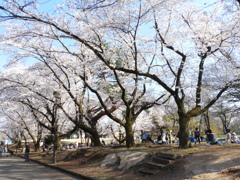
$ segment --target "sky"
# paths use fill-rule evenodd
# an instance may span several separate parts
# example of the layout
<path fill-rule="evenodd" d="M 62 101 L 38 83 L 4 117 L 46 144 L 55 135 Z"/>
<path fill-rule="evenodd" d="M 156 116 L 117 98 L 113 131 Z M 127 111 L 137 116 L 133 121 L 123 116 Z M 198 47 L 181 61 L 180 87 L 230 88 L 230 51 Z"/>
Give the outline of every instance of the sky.
<path fill-rule="evenodd" d="M 1 55 L 0 54 L 1 59 L 0 60 L 0 71 L 4 69 L 4 67 L 3 66 L 7 63 L 6 58 L 8 57 Z"/>
<path fill-rule="evenodd" d="M 62 0 L 39 0 L 40 4 L 40 10 L 47 11 L 45 12 L 51 13 L 51 10 L 53 10 L 53 7 L 59 4 L 61 4 Z M 9 58 L 0 51 L 0 71 L 4 70 L 4 65 L 7 64 L 7 58 Z M 216 2 L 216 0 L 194 0 L 201 5 L 205 6 L 206 7 L 210 8 L 211 5 L 215 2 Z M 27 61 L 23 64 L 28 65 L 30 65 L 34 63 L 34 62 L 33 58 L 31 61 L 31 59 Z M 4 1 L 0 0 L 0 4 L 2 4 L 2 2 Z M 221 2 L 219 1 L 221 0 L 217 1 L 218 2 Z M 0 29 L 1 31 L 1 26 Z"/>
<path fill-rule="evenodd" d="M 41 1 L 40 8 L 39 6 L 40 10 L 42 10 L 50 13 L 53 8 L 54 7 L 59 4 L 61 4 L 62 0 L 39 0 L 40 3 Z M 4 69 L 4 65 L 6 65 L 8 63 L 7 58 L 8 60 L 8 56 L 7 55 L 3 55 L 5 54 L 0 50 L 0 71 L 3 71 Z M 36 62 L 36 61 L 32 59 L 31 61 L 31 59 L 29 60 L 25 62 L 24 61 L 24 65 L 30 65 Z M 4 3 L 3 2 L 3 0 L 0 0 L 0 4 Z M 1 31 L 1 26 L 0 29 Z"/>

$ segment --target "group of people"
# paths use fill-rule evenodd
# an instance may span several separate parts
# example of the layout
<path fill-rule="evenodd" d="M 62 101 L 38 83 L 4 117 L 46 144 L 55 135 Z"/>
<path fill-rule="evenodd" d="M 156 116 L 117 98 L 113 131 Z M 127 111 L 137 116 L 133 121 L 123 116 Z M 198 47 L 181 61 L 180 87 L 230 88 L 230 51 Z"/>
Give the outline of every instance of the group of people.
<path fill-rule="evenodd" d="M 142 134 L 141 137 L 142 143 L 150 142 L 152 143 L 163 144 L 167 144 L 179 141 L 177 140 L 177 136 L 172 135 L 172 131 L 171 129 L 163 128 L 160 130 L 160 133 L 155 141 L 153 140 L 149 134 L 145 133 L 142 130 Z"/>
<path fill-rule="evenodd" d="M 157 143 L 162 144 L 168 144 L 174 142 L 178 141 L 177 140 L 176 141 L 177 137 L 173 135 L 172 134 L 172 130 L 170 129 L 166 129 L 164 128 L 160 130 L 160 133 L 157 140 Z"/>
<path fill-rule="evenodd" d="M 193 141 L 191 141 L 192 140 L 190 136 L 190 141 L 192 142 L 195 142 L 196 145 L 197 141 L 200 145 L 201 140 L 202 142 L 204 138 L 203 136 L 198 129 L 199 128 L 195 128 Z M 215 135 L 213 134 L 211 129 L 210 129 L 206 131 L 206 142 L 214 144 L 216 140 Z"/>
<path fill-rule="evenodd" d="M 5 146 L 1 144 L 0 147 L 0 157 L 3 157 L 3 153 L 8 153 L 11 155 L 5 155 L 8 157 L 9 156 L 13 156 L 14 154 L 14 152 L 8 148 L 8 145 Z"/>
<path fill-rule="evenodd" d="M 225 144 L 238 143 L 240 143 L 240 141 L 238 137 L 235 132 L 233 132 L 229 129 L 228 129 L 226 134 L 226 138 L 224 142 L 222 143 Z M 210 129 L 206 131 L 206 139 L 207 145 L 210 144 L 210 145 L 215 144 L 222 144 L 221 142 L 217 141 L 217 140 L 214 134 L 211 129 Z M 195 143 L 198 142 L 202 141 L 201 135 L 202 136 L 199 131 L 197 127 L 194 132 Z"/>
<path fill-rule="evenodd" d="M 201 133 L 198 128 L 195 128 L 194 135 L 194 137 L 191 137 L 189 138 L 191 142 L 199 143 L 199 145 L 201 141 L 205 141 L 207 145 L 220 144 L 221 144 L 240 143 L 240 139 L 238 137 L 235 132 L 233 132 L 229 129 L 227 130 L 226 137 L 225 141 L 223 142 L 218 141 L 215 135 L 212 131 L 211 129 L 206 130 L 205 133 Z M 149 142 L 161 144 L 166 144 L 174 142 L 174 141 L 177 142 L 177 140 L 175 140 L 179 137 L 177 136 L 172 135 L 172 134 L 171 130 L 167 129 L 161 129 L 161 131 L 157 139 L 157 140 L 154 141 L 149 134 L 145 133 L 142 132 L 141 138 L 143 143 Z"/>
<path fill-rule="evenodd" d="M 235 132 L 233 132 L 229 129 L 228 128 L 226 135 L 226 139 L 225 144 L 238 143 L 240 143 L 240 141 L 238 137 Z"/>

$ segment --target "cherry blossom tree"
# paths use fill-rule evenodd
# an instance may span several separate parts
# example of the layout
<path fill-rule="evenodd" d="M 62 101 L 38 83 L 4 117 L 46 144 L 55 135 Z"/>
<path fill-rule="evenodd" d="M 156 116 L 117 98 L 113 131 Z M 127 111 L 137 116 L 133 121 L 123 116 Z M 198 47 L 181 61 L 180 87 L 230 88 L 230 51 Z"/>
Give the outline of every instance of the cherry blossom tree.
<path fill-rule="evenodd" d="M 218 102 L 212 111 L 216 119 L 220 120 L 222 127 L 222 131 L 224 134 L 227 133 L 228 129 L 238 120 L 239 115 L 239 111 L 235 109 L 237 108 L 236 107 L 234 103 L 230 104 L 228 103 L 230 102 L 226 101 L 228 99 L 224 99 L 224 100 Z"/>
<path fill-rule="evenodd" d="M 37 72 L 29 71 L 28 72 L 28 68 L 18 66 L 18 67 L 9 68 L 9 69 L 1 73 L 1 91 L 2 89 L 1 101 L 3 104 L 8 103 L 9 109 L 13 108 L 16 115 L 15 118 L 12 117 L 13 120 L 19 119 L 17 122 L 20 124 L 21 128 L 27 131 L 29 136 L 32 138 L 36 145 L 36 148 L 39 148 L 40 140 L 42 140 L 40 134 L 42 128 L 38 129 L 39 125 L 40 125 L 46 129 L 52 134 L 54 133 L 57 134 L 55 139 L 59 145 L 60 139 L 64 138 L 68 136 L 77 130 L 77 127 L 72 125 L 70 121 L 65 121 L 66 116 L 62 113 L 59 112 L 58 118 L 53 109 L 54 105 L 54 101 L 52 96 L 49 92 L 52 87 L 50 82 L 46 79 L 41 79 L 40 75 L 36 80 L 36 76 L 41 74 L 34 74 Z M 25 119 L 37 125 L 35 129 L 39 130 L 35 136 L 39 138 L 36 141 L 35 139 L 31 130 L 33 126 L 25 121 Z M 44 83 L 41 87 L 41 85 L 45 81 L 49 82 L 47 87 Z M 8 112 L 7 114 L 9 118 L 14 114 L 12 112 L 10 117 Z M 58 121 L 58 126 L 56 126 L 56 121 Z M 7 107 L 2 106 L 3 110 Z"/>
<path fill-rule="evenodd" d="M 121 100 L 126 107 L 125 123 L 118 118 L 112 116 L 111 111 L 115 110 L 116 106 L 113 105 L 110 111 L 103 100 L 103 95 L 99 93 L 99 91 L 95 89 L 93 82 L 89 83 L 89 77 L 94 80 L 93 75 L 88 72 L 100 72 L 104 76 L 106 68 L 98 68 L 97 65 L 101 67 L 105 64 L 101 63 L 96 63 L 96 58 L 93 58 L 95 55 L 92 50 L 88 53 L 85 52 L 86 48 L 80 46 L 81 41 L 77 40 L 78 46 L 84 48 L 85 56 L 89 57 L 84 59 L 84 64 L 89 63 L 92 64 L 87 67 L 87 72 L 81 64 L 77 65 L 73 63 L 72 67 L 67 64 L 66 61 L 61 60 L 60 57 L 63 53 L 69 53 L 68 58 L 75 57 L 81 62 L 83 58 L 82 54 L 77 53 L 75 49 L 69 49 L 67 45 L 69 42 L 62 40 L 65 36 L 60 35 L 47 23 L 45 27 L 49 30 L 49 35 L 46 30 L 35 26 L 32 30 L 32 35 L 30 35 L 29 26 L 25 29 L 22 29 L 22 33 L 16 32 L 6 35 L 7 38 L 12 39 L 6 44 L 19 47 L 24 43 L 24 47 L 20 47 L 23 51 L 30 47 L 32 48 L 31 53 L 34 51 L 45 64 L 53 73 L 57 80 L 68 93 L 75 103 L 79 105 L 75 98 L 72 94 L 69 87 L 69 80 L 65 81 L 62 81 L 58 73 L 53 70 L 52 66 L 56 66 L 63 75 L 68 78 L 67 70 L 71 70 L 83 80 L 92 93 L 96 94 L 106 114 L 111 118 L 125 127 L 127 140 L 127 146 L 131 146 L 134 145 L 134 141 L 132 127 L 137 117 L 143 110 L 152 106 L 163 96 L 155 97 L 155 100 L 151 98 L 151 102 L 147 103 L 145 80 L 140 80 L 138 76 L 139 75 L 129 76 L 129 81 L 126 80 L 128 76 L 119 74 L 115 71 L 108 73 L 110 79 L 115 81 L 115 84 L 103 82 L 101 86 L 99 82 L 97 88 L 103 88 L 104 92 L 111 90 L 117 91 L 110 86 L 117 86 L 121 94 L 119 99 L 117 94 L 110 97 Z M 109 43 L 105 43 L 105 40 L 98 39 L 98 34 L 93 32 L 93 35 L 99 43 L 99 47 L 107 51 L 112 51 L 111 44 Z M 52 54 L 53 50 L 49 51 L 51 44 L 58 42 L 63 47 L 63 51 L 55 50 L 59 54 Z M 117 63 L 120 64 L 122 56 L 120 51 L 118 52 L 114 52 L 119 58 Z M 75 72 L 81 65 L 83 73 Z M 128 81 L 136 88 L 126 87 Z M 25 58 L 27 55 L 26 53 L 21 55 L 19 54 L 16 56 Z M 104 112 L 102 111 L 95 117 L 102 117 Z M 36 47 L 36 42 L 40 43 L 42 47 Z M 16 3 L 12 3 L 17 6 L 21 8 L 21 5 Z M 142 90 L 139 90 L 139 82 L 141 85 Z M 69 2 L 69 8 L 71 8 L 71 2 Z M 10 27 L 16 28 L 16 24 Z M 16 42 L 22 42 L 19 44 L 16 46 Z M 36 36 L 36 34 L 42 34 L 41 36 Z M 31 41 L 29 41 L 29 37 L 32 37 Z M 91 58 L 95 60 L 93 65 L 93 63 Z M 92 135 L 97 133 L 92 131 Z M 49 59 L 55 60 L 50 62 Z M 88 11 L 92 11 L 91 7 Z M 63 84 L 67 81 L 67 85 Z M 44 39 L 40 38 L 43 35 Z M 71 36 L 66 38 L 71 39 Z M 98 56 L 97 59 L 102 58 Z M 102 79 L 105 81 L 106 77 Z M 107 5 L 103 7 L 109 7 Z M 43 51 L 46 54 L 42 54 Z M 99 80 L 98 78 L 94 81 Z M 80 113 L 82 118 L 82 113 Z"/>
<path fill-rule="evenodd" d="M 39 124 L 37 120 L 32 120 L 35 119 L 31 116 L 29 116 L 29 111 L 28 109 L 27 111 L 25 106 L 21 105 L 20 106 L 18 102 L 12 102 L 12 103 L 8 101 L 9 102 L 3 102 L 2 104 L 2 108 L 3 116 L 7 117 L 8 121 L 8 123 L 10 122 L 17 125 L 17 129 L 19 129 L 19 133 L 24 139 L 26 142 L 29 138 L 30 139 L 32 140 L 34 145 L 35 151 L 36 152 L 40 150 L 40 143 L 44 134 L 43 129 L 43 127 Z M 9 131 L 11 131 L 11 127 L 7 129 L 7 134 L 13 134 Z M 19 134 L 15 134 L 15 138 L 14 136 L 9 136 L 14 140 L 18 135 Z M 17 137 L 17 141 L 21 140 Z M 10 124 L 6 124 L 5 127 L 9 125 Z M 8 106 L 7 104 L 12 104 Z"/>
<path fill-rule="evenodd" d="M 150 42 L 155 49 L 154 58 L 155 61 L 150 61 L 144 69 L 136 65 L 134 68 L 130 68 L 126 65 L 120 68 L 112 66 L 108 61 L 104 61 L 110 68 L 128 73 L 138 74 L 153 80 L 172 95 L 178 108 L 179 124 L 179 131 L 180 147 L 185 149 L 188 145 L 189 129 L 189 123 L 192 117 L 198 116 L 205 112 L 219 99 L 222 94 L 236 82 L 239 81 L 239 75 L 238 62 L 236 58 L 238 43 L 235 42 L 239 28 L 238 17 L 238 13 L 228 14 L 228 18 L 232 18 L 233 22 L 226 27 L 225 18 L 227 13 L 224 9 L 222 4 L 218 4 L 210 11 L 202 10 L 194 4 L 180 3 L 174 7 L 169 7 L 164 10 L 160 11 L 156 8 L 152 10 L 152 20 L 154 27 L 156 36 Z M 202 97 L 204 91 L 203 86 L 212 87 L 209 103 L 204 104 Z M 125 26 L 124 32 L 119 28 L 119 35 L 121 32 L 121 37 L 129 35 L 125 32 L 132 32 L 133 27 L 131 23 Z M 143 64 L 145 60 L 140 58 L 131 60 L 137 64 Z M 144 17 L 144 13 L 139 10 L 139 16 L 137 23 Z M 191 7 L 190 11 L 186 11 L 185 6 Z M 151 72 L 146 70 L 151 68 Z M 131 42 L 135 42 L 133 38 Z M 234 47 L 235 52 L 231 47 Z M 166 14 L 169 15 L 167 19 Z M 164 68 L 161 72 L 162 66 Z"/>
<path fill-rule="evenodd" d="M 50 82 L 55 82 L 55 84 L 53 83 L 52 89 L 54 92 L 54 86 L 62 87 L 62 93 L 66 92 L 64 96 L 64 101 L 67 106 L 58 105 L 58 106 L 69 120 L 69 121 L 73 123 L 79 128 L 83 129 L 87 133 L 91 134 L 93 144 L 96 146 L 101 146 L 101 144 L 96 126 L 99 119 L 105 115 L 106 113 L 98 103 L 91 101 L 91 98 L 87 92 L 87 87 L 81 84 L 81 80 L 76 73 L 80 67 L 74 63 L 73 57 L 69 56 L 65 56 L 63 51 L 60 52 L 56 49 L 48 49 L 50 41 L 48 44 L 41 44 L 41 41 L 39 41 L 40 47 L 34 45 L 30 43 L 29 46 L 25 45 L 21 50 L 23 50 L 20 53 L 14 52 L 13 56 L 24 57 L 31 57 L 36 59 L 40 62 L 29 68 L 29 70 L 43 77 L 47 77 L 43 81 L 44 83 L 40 86 L 46 86 L 45 82 L 47 82 L 48 86 Z M 55 130 L 54 126 L 56 119 L 54 111 L 54 106 L 47 104 L 41 106 L 46 107 L 46 108 L 43 112 L 28 102 L 24 101 L 24 103 L 34 110 L 41 114 L 47 118 L 46 111 L 52 118 L 51 123 L 51 127 L 49 127 L 42 122 L 41 125 L 50 130 L 54 135 Z M 112 104 L 110 99 L 106 96 L 105 104 L 106 102 L 111 106 L 107 109 L 110 113 L 115 110 L 116 106 Z M 68 58 L 70 62 L 69 64 L 60 62 L 65 58 Z M 22 84 L 21 83 L 16 80 L 16 83 Z M 70 134 L 65 134 L 64 136 L 68 136 Z M 45 97 L 48 101 L 50 99 Z M 39 93 L 36 94 L 43 96 Z M 60 137 L 59 141 L 63 136 Z"/>

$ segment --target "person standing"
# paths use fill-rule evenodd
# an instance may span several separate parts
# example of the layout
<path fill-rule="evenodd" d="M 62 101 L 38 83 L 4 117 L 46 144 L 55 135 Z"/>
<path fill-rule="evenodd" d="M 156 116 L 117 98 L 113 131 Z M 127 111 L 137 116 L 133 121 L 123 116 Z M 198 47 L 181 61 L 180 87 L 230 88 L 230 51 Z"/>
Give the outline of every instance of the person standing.
<path fill-rule="evenodd" d="M 45 142 L 43 142 L 42 147 L 42 151 L 45 152 L 45 148 L 46 148 Z"/>
<path fill-rule="evenodd" d="M 198 141 L 200 145 L 200 133 L 198 129 L 199 128 L 195 128 L 194 134 L 195 136 L 195 140 L 196 138 L 195 145 L 197 140 Z"/>
<path fill-rule="evenodd" d="M 1 145 L 0 148 L 0 158 L 2 158 L 3 149 Z"/>
<path fill-rule="evenodd" d="M 29 144 L 27 141 L 25 144 L 25 161 L 28 162 L 29 162 L 29 157 L 30 149 Z"/>

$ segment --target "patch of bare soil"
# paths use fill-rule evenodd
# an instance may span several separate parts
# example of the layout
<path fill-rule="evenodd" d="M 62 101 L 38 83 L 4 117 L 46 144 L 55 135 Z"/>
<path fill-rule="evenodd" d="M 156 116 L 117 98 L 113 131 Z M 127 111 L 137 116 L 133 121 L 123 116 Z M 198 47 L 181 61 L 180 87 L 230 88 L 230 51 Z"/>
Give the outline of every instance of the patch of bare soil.
<path fill-rule="evenodd" d="M 125 148 L 114 149 L 110 148 L 96 148 L 62 151 L 57 153 L 57 162 L 56 166 L 90 177 L 95 178 L 98 180 L 159 180 L 161 177 L 161 180 L 189 180 L 193 179 L 204 180 L 206 179 L 211 180 L 217 180 L 221 179 L 233 180 L 240 179 L 240 145 L 234 144 L 226 146 L 212 145 L 214 146 L 208 146 L 201 144 L 189 149 L 178 149 L 176 145 L 164 145 L 140 147 L 132 149 L 133 150 L 146 151 L 150 153 L 160 152 L 175 153 L 185 155 L 184 159 L 170 166 L 166 169 L 160 170 L 156 175 L 150 176 L 139 174 L 137 173 L 137 169 L 132 169 L 128 172 L 124 172 L 116 169 L 108 168 L 102 168 L 100 165 L 106 155 L 112 152 L 130 150 Z M 52 164 L 52 152 L 42 153 L 31 153 L 30 157 L 44 163 Z"/>
<path fill-rule="evenodd" d="M 210 146 L 205 152 L 190 154 L 192 155 L 187 156 L 183 162 L 184 170 L 185 168 L 186 178 L 191 179 L 206 180 L 204 179 L 213 180 L 222 179 L 233 180 L 240 179 L 240 149 L 239 145 L 229 145 L 227 146 L 222 146 L 218 147 Z"/>

